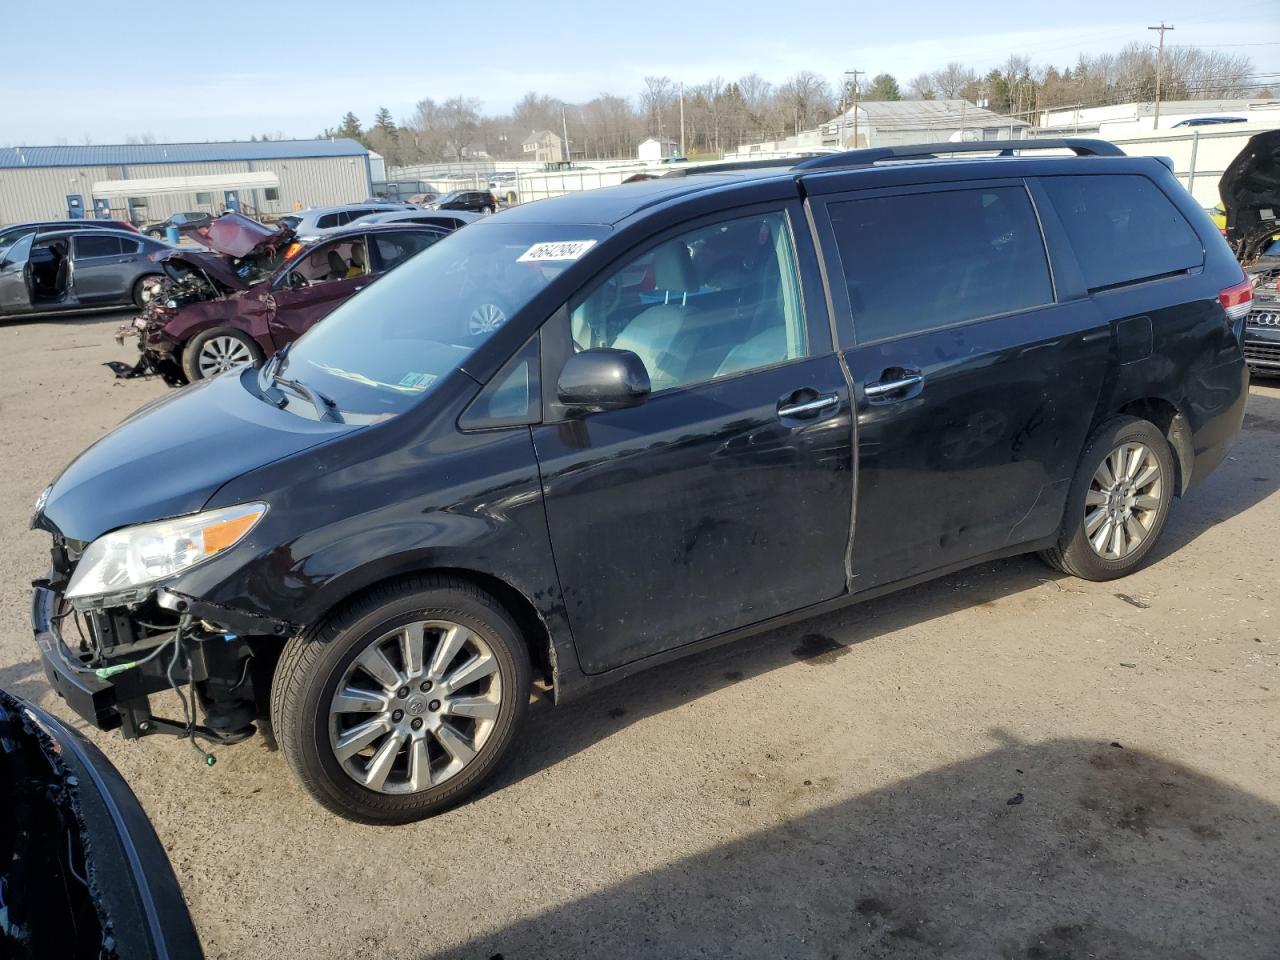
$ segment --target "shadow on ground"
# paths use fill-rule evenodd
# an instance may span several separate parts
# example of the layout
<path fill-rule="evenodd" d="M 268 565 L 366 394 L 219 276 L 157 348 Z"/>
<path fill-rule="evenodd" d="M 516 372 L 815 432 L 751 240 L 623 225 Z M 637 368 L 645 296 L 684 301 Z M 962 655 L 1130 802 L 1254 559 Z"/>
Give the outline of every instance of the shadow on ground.
<path fill-rule="evenodd" d="M 438 956 L 469 960 L 569 957 L 652 958 L 721 957 L 802 958 L 933 957 L 1020 960 L 1174 960 L 1275 958 L 1280 936 L 1280 808 L 1222 782 L 1118 743 L 1061 740 L 1026 745 L 995 733 L 1004 744 L 988 754 L 938 769 L 865 796 L 816 808 L 833 788 L 824 782 L 771 784 L 780 825 L 647 873 L 519 922 Z"/>

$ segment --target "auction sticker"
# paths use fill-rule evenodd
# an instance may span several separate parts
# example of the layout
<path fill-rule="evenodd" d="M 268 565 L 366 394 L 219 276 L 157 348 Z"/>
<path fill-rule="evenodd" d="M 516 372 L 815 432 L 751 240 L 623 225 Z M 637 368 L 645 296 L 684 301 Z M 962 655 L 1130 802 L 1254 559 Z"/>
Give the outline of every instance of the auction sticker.
<path fill-rule="evenodd" d="M 543 242 L 535 244 L 517 258 L 517 262 L 568 261 L 577 260 L 596 244 L 596 239 L 586 240 Z"/>

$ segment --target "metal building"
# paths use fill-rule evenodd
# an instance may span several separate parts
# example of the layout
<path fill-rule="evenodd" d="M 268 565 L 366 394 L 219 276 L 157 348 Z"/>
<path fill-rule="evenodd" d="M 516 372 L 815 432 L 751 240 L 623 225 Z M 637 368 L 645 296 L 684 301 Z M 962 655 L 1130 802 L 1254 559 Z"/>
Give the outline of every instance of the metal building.
<path fill-rule="evenodd" d="M 250 142 L 18 147 L 0 148 L 0 224 L 44 219 L 81 218 L 123 219 L 139 224 L 161 221 L 174 212 L 239 210 L 254 216 L 272 216 L 303 207 L 355 202 L 372 195 L 372 180 L 369 151 L 351 138 Z"/>

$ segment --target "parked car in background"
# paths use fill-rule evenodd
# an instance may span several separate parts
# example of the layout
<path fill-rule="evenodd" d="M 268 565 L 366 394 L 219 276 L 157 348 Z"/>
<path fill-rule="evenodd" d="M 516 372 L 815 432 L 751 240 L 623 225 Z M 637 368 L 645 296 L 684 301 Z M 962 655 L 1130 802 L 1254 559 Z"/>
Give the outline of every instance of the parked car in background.
<path fill-rule="evenodd" d="M 0 956 L 17 960 L 52 958 L 136 958 L 140 960 L 198 960 L 203 954 L 181 890 L 165 851 L 136 796 L 105 756 L 78 732 L 39 708 L 0 689 L 0 845 Z"/>
<path fill-rule="evenodd" d="M 10 246 L 22 237 L 40 230 L 88 230 L 93 229 L 120 230 L 137 234 L 139 230 L 127 221 L 115 220 L 66 220 L 33 222 L 0 226 L 0 250 Z"/>
<path fill-rule="evenodd" d="M 257 365 L 309 329 L 342 302 L 423 249 L 448 235 L 445 229 L 408 223 L 339 228 L 318 240 L 288 244 L 284 258 L 264 253 L 251 270 L 235 269 L 237 262 L 213 246 L 214 252 L 171 250 L 159 261 L 169 277 L 142 315 L 119 330 L 117 339 L 136 335 L 141 355 L 138 372 L 155 372 L 174 385 L 204 379 L 240 366 Z M 281 236 L 274 241 L 276 251 L 285 241 Z"/>
<path fill-rule="evenodd" d="M 1173 129 L 1206 126 L 1213 126 L 1225 124 L 1244 123 L 1249 118 L 1237 116 L 1205 116 L 1192 118 L 1173 124 Z"/>
<path fill-rule="evenodd" d="M 352 224 L 385 223 L 413 223 L 437 226 L 450 230 L 455 230 L 471 222 L 481 219 L 483 215 L 462 210 L 435 211 L 427 210 L 404 210 L 400 211 L 371 214 L 352 221 Z"/>
<path fill-rule="evenodd" d="M 8 318 L 33 314 L 68 313 L 145 305 L 150 284 L 163 275 L 150 256 L 173 248 L 135 232 L 79 227 L 69 229 L 62 227 L 28 233 L 0 252 L 0 317 Z"/>
<path fill-rule="evenodd" d="M 147 695 L 170 688 L 157 650 L 188 653 L 209 739 L 243 739 L 267 711 L 283 757 L 318 803 L 354 821 L 401 824 L 454 805 L 488 780 L 523 726 L 535 673 L 561 702 L 647 667 L 999 557 L 1035 552 L 1065 574 L 1103 582 L 1136 571 L 1153 555 L 1175 499 L 1202 482 L 1226 456 L 1241 427 L 1249 390 L 1240 337 L 1252 290 L 1224 240 L 1166 166 L 1097 140 L 1036 140 L 873 148 L 744 170 L 732 164 L 517 206 L 439 242 L 346 303 L 261 371 L 241 370 L 134 416 L 89 449 L 42 493 L 31 525 L 51 535 L 51 574 L 33 586 L 33 630 L 49 681 L 86 722 L 136 737 L 158 729 Z M 102 672 L 153 655 L 120 680 Z M 288 267 L 270 292 L 289 291 Z"/>
<path fill-rule="evenodd" d="M 487 191 L 465 190 L 458 190 L 443 195 L 429 205 L 431 209 L 446 210 L 461 210 L 484 214 L 492 214 L 496 208 L 496 201 L 493 195 Z"/>
<path fill-rule="evenodd" d="M 297 222 L 290 224 L 300 242 L 316 239 L 326 230 L 347 225 L 360 217 L 376 213 L 384 213 L 391 209 L 414 209 L 409 203 L 388 202 L 372 202 L 308 209 L 291 216 L 297 216 Z"/>
<path fill-rule="evenodd" d="M 515 204 L 518 200 L 518 176 L 513 173 L 496 173 L 491 176 L 488 184 L 490 191 L 494 197 L 508 205 Z"/>
<path fill-rule="evenodd" d="M 167 228 L 172 227 L 181 228 L 204 224 L 212 221 L 214 217 L 211 213 L 200 211 L 193 212 L 179 212 L 173 214 L 165 220 L 145 227 L 143 231 L 146 235 L 159 239 L 165 237 Z"/>
<path fill-rule="evenodd" d="M 414 194 L 408 198 L 408 203 L 415 206 L 424 206 L 437 199 L 441 195 L 433 190 L 426 191 Z"/>

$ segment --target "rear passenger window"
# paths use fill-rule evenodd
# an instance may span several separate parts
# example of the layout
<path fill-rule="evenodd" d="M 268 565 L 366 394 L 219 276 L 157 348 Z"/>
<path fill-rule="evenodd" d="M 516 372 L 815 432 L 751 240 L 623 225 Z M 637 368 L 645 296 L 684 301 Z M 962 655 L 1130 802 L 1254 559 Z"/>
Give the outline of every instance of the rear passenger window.
<path fill-rule="evenodd" d="M 325 229 L 337 226 L 340 224 L 339 217 L 341 215 L 335 213 L 321 216 L 316 220 L 316 227 L 319 229 Z M 348 222 L 345 219 L 342 223 Z"/>
<path fill-rule="evenodd" d="M 383 271 L 390 270 L 405 260 L 441 239 L 439 234 L 423 231 L 409 232 L 381 233 L 373 235 Z"/>
<path fill-rule="evenodd" d="M 778 212 L 742 218 L 707 226 L 663 242 L 627 262 L 571 310 L 571 328 L 575 351 L 606 346 L 635 352 L 646 366 L 654 392 L 713 380 L 805 356 L 807 349 L 796 262 L 785 214 Z"/>
<path fill-rule="evenodd" d="M 1020 187 L 997 187 L 878 197 L 835 203 L 828 206 L 850 299 L 857 341 L 865 342 L 901 336 L 961 322 L 1018 311 L 1050 303 L 1054 297 L 1040 228 L 1026 191 Z"/>
<path fill-rule="evenodd" d="M 1180 272 L 1203 264 L 1204 254 L 1202 242 L 1169 198 L 1152 181 L 1140 175 L 1098 175 L 1069 177 L 1045 177 L 1041 182 L 1063 223 L 1090 291 Z"/>
<path fill-rule="evenodd" d="M 85 235 L 77 237 L 75 241 L 75 258 L 78 260 L 98 257 L 117 256 L 121 254 L 121 242 L 117 237 Z"/>

